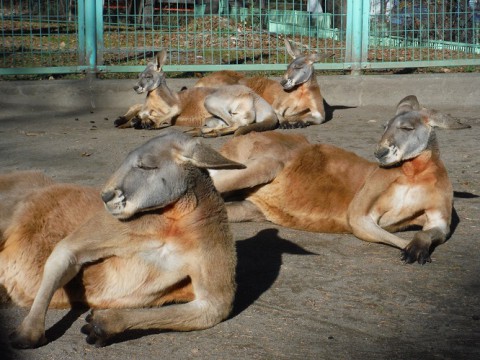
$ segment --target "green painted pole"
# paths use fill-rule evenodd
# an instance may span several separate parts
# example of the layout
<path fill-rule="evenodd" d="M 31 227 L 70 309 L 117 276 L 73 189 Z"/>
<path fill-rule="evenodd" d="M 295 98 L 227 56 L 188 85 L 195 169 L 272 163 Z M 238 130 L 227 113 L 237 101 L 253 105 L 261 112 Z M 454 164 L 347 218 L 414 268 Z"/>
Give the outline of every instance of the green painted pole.
<path fill-rule="evenodd" d="M 363 3 L 361 19 L 361 27 L 362 25 L 361 34 L 362 39 L 361 42 L 361 69 L 367 69 L 368 57 L 369 40 L 370 34 L 369 35 L 370 25 L 370 0 L 363 0 Z"/>
<path fill-rule="evenodd" d="M 98 66 L 103 65 L 104 57 L 103 59 L 104 51 L 104 34 L 103 30 L 104 26 L 103 17 L 103 0 L 96 0 L 96 23 L 95 27 L 96 31 L 96 66 L 97 66 L 96 70 L 98 71 Z"/>
<path fill-rule="evenodd" d="M 96 3 L 100 0 L 85 0 L 85 45 L 86 47 L 85 52 L 86 64 L 88 67 L 90 73 L 95 74 L 96 58 L 97 54 L 96 37 L 96 33 L 95 29 L 96 25 Z"/>
<path fill-rule="evenodd" d="M 367 58 L 368 40 L 368 32 L 369 12 L 370 4 L 369 0 L 347 0 L 347 16 L 346 39 L 346 62 L 351 64 L 346 67 L 350 70 L 352 75 L 360 75 L 362 71 L 362 62 L 365 62 Z"/>
<path fill-rule="evenodd" d="M 78 57 L 78 61 L 79 65 L 86 65 L 85 48 L 85 9 L 83 0 L 77 0 L 77 31 L 78 43 L 77 47 Z"/>

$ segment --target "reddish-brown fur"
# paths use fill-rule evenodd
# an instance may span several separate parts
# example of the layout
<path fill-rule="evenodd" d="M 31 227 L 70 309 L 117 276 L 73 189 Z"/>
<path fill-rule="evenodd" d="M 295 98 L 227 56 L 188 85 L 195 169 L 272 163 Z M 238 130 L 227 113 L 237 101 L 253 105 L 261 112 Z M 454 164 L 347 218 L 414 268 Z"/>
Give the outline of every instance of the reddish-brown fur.
<path fill-rule="evenodd" d="M 382 167 L 341 148 L 324 144 L 311 144 L 297 135 L 289 135 L 276 132 L 266 132 L 259 134 L 248 134 L 243 137 L 229 140 L 221 149 L 221 153 L 231 159 L 245 164 L 248 168 L 227 173 L 222 171 L 212 173 L 215 185 L 227 200 L 227 209 L 230 221 L 268 220 L 283 226 L 303 230 L 331 233 L 352 233 L 362 240 L 390 244 L 403 250 L 405 261 L 423 263 L 430 260 L 430 247 L 443 243 L 449 234 L 453 199 L 453 191 L 445 167 L 442 162 L 433 135 L 428 140 L 430 146 L 415 157 L 404 161 L 393 167 Z M 413 225 L 423 226 L 423 230 L 418 232 L 412 241 L 405 240 L 391 233 L 407 228 Z M 420 128 L 422 119 L 416 117 Z"/>
<path fill-rule="evenodd" d="M 285 43 L 287 50 L 293 59 L 283 77 L 282 82 L 262 77 L 247 77 L 239 76 L 237 73 L 226 70 L 213 73 L 201 79 L 196 83 L 195 87 L 218 87 L 227 84 L 232 84 L 236 83 L 249 87 L 266 100 L 273 108 L 282 127 L 288 127 L 305 126 L 311 124 L 322 124 L 325 120 L 325 112 L 322 95 L 314 71 L 313 64 L 321 59 L 323 56 L 315 54 L 306 55 L 301 53 L 292 42 L 285 39 Z"/>
<path fill-rule="evenodd" d="M 242 76 L 237 73 L 229 71 L 224 73 L 232 76 L 231 81 L 227 81 L 222 88 L 195 87 L 177 92 L 172 91 L 167 85 L 165 75 L 161 69 L 167 58 L 167 52 L 163 50 L 156 55 L 154 63 L 149 63 L 144 71 L 140 75 L 137 84 L 134 88 L 138 93 L 148 92 L 145 104 L 137 104 L 129 108 L 126 114 L 118 118 L 114 123 L 118 128 L 126 128 L 131 127 L 149 129 L 157 129 L 174 125 L 193 127 L 190 133 L 195 136 L 201 136 L 210 137 L 231 134 L 239 135 L 253 131 L 262 131 L 275 129 L 278 124 L 278 119 L 271 105 L 248 87 L 236 84 L 237 80 Z M 235 85 L 228 86 L 232 81 Z"/>
<path fill-rule="evenodd" d="M 102 192 L 96 189 L 69 184 L 55 184 L 38 173 L 18 173 L 0 177 L 0 192 L 12 195 L 12 201 L 0 205 L 13 213 L 3 235 L 4 240 L 0 249 L 0 283 L 15 304 L 31 307 L 30 312 L 12 336 L 12 345 L 19 347 L 35 347 L 45 343 L 45 317 L 48 307 L 68 307 L 78 303 L 109 310 L 97 311 L 88 317 L 88 337 L 101 346 L 111 336 L 128 329 L 145 329 L 196 330 L 211 327 L 227 317 L 231 309 L 235 290 L 235 274 L 236 256 L 233 238 L 229 229 L 224 203 L 204 168 L 238 168 L 243 166 L 226 159 L 210 148 L 181 133 L 167 131 L 130 153 L 123 163 L 107 183 Z M 158 307 L 166 303 L 178 304 L 165 307 Z M 145 307 L 156 307 L 148 311 L 140 309 Z M 15 194 L 20 194 L 14 202 Z"/>
<path fill-rule="evenodd" d="M 235 71 L 227 70 L 223 70 L 223 71 L 211 73 L 206 77 L 202 78 L 196 82 L 195 87 L 209 87 L 211 83 L 216 84 L 233 85 L 239 83 L 239 80 L 244 78 L 244 74 Z"/>

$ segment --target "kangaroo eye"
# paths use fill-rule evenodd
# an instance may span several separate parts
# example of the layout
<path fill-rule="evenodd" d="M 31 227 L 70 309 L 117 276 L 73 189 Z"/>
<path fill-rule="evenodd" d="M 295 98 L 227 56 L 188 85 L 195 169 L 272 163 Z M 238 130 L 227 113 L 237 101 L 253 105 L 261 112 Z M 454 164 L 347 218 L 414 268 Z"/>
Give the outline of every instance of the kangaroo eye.
<path fill-rule="evenodd" d="M 140 163 L 136 166 L 140 169 L 145 170 L 154 170 L 158 168 L 156 166 L 152 166 L 146 165 L 142 163 Z"/>
<path fill-rule="evenodd" d="M 406 131 L 410 131 L 414 130 L 414 127 L 410 126 L 401 126 L 400 129 Z"/>

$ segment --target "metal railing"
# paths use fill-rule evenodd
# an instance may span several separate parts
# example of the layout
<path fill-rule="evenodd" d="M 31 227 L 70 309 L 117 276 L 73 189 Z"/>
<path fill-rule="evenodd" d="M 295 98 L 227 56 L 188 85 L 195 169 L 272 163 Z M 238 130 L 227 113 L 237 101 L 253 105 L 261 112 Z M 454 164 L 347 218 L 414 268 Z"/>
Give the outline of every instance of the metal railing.
<path fill-rule="evenodd" d="M 315 65 L 318 70 L 351 70 L 355 75 L 367 69 L 386 69 L 416 67 L 453 66 L 480 66 L 480 0 L 354 0 L 87 0 L 0 0 L 0 75 L 89 73 L 94 74 L 139 72 L 156 51 L 166 47 L 170 52 L 169 63 L 164 70 L 182 72 L 211 71 L 223 69 L 265 71 L 284 70 L 289 60 L 283 43 L 284 36 L 292 39 L 306 51 L 333 54 L 329 59 Z"/>

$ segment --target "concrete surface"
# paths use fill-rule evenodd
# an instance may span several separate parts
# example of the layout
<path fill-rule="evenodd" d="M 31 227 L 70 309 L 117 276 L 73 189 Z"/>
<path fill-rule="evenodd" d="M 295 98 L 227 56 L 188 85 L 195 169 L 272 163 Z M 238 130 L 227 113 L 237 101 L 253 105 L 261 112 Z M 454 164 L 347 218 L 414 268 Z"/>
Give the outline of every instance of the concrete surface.
<path fill-rule="evenodd" d="M 456 131 L 437 131 L 442 155 L 454 187 L 457 218 L 451 239 L 434 251 L 431 263 L 424 266 L 402 264 L 398 249 L 363 242 L 350 235 L 326 235 L 286 229 L 267 223 L 232 224 L 238 251 L 238 290 L 234 311 L 230 319 L 208 330 L 186 333 L 166 332 L 133 333 L 104 348 L 94 348 L 86 343 L 80 331 L 87 312 L 50 309 L 47 315 L 47 345 L 38 349 L 20 351 L 9 348 L 6 334 L 19 324 L 28 309 L 4 306 L 0 311 L 0 359 L 31 359 L 397 359 L 480 359 L 480 258 L 479 254 L 480 182 L 480 77 L 476 74 L 444 75 L 351 77 L 347 76 L 319 77 L 333 119 L 325 124 L 297 130 L 275 130 L 303 133 L 312 141 L 332 143 L 373 159 L 373 148 L 382 133 L 382 124 L 393 115 L 395 104 L 404 96 L 415 93 L 422 103 L 446 112 L 471 125 L 471 129 Z M 114 129 L 112 121 L 130 105 L 144 99 L 131 90 L 134 81 L 54 81 L 37 82 L 0 82 L 0 171 L 40 168 L 59 181 L 101 186 L 130 150 L 159 133 L 155 131 Z M 194 83 L 191 79 L 170 81 L 174 88 Z M 217 149 L 227 138 L 203 140 Z M 400 235 L 410 239 L 414 232 L 404 232 Z"/>

